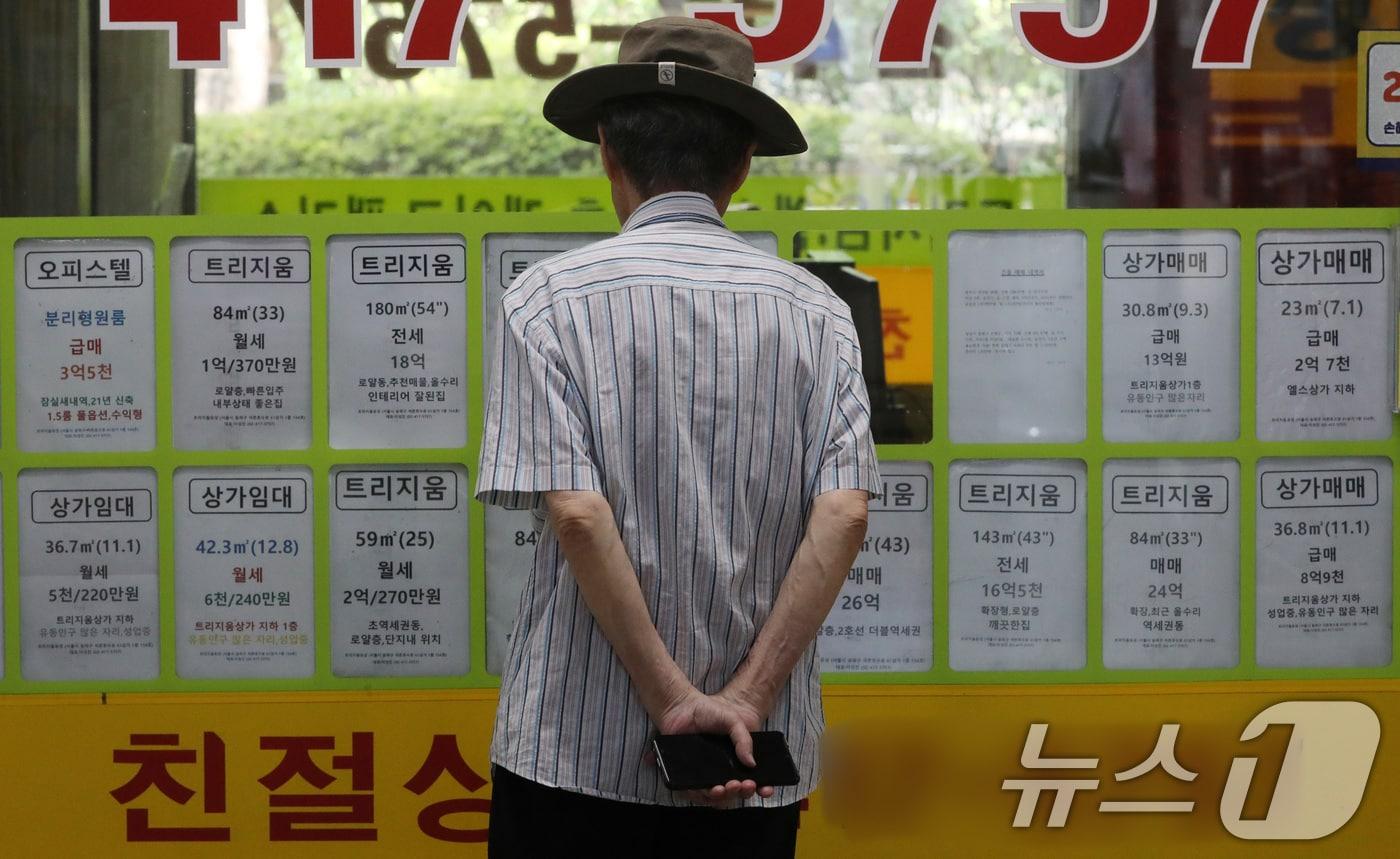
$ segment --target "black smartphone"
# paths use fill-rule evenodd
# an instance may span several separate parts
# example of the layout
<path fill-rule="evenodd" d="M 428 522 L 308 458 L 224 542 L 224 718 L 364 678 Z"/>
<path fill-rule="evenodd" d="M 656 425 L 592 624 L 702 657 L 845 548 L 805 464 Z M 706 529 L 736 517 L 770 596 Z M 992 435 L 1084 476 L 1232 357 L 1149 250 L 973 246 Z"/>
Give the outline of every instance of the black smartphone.
<path fill-rule="evenodd" d="M 799 775 L 781 731 L 752 732 L 756 767 L 749 768 L 738 761 L 731 739 L 727 735 L 707 734 L 681 734 L 656 736 L 651 743 L 666 786 L 675 790 L 707 789 L 734 780 L 752 779 L 760 786 L 787 786 L 799 783 Z"/>

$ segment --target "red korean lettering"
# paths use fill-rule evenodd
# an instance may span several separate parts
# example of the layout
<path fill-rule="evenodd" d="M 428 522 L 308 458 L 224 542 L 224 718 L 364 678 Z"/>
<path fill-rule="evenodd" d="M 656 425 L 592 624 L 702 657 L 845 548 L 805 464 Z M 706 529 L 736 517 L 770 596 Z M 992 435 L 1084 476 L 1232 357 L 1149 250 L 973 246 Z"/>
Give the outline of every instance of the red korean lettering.
<path fill-rule="evenodd" d="M 874 65 L 878 68 L 927 68 L 931 61 L 939 8 L 939 0 L 894 0 L 887 11 L 876 38 L 876 53 Z"/>
<path fill-rule="evenodd" d="M 1383 93 L 1383 100 L 1387 103 L 1395 103 L 1400 102 L 1400 72 L 1394 71 L 1389 71 L 1384 74 L 1383 78 L 1388 84 Z"/>
<path fill-rule="evenodd" d="M 166 30 L 170 39 L 170 64 L 172 68 L 207 67 L 223 67 L 227 65 L 226 30 L 243 26 L 241 0 L 203 0 L 199 2 L 184 0 L 100 0 L 100 27 L 105 30 Z"/>
<path fill-rule="evenodd" d="M 373 733 L 356 732 L 351 735 L 351 752 L 330 756 L 330 769 L 349 773 L 350 792 L 328 794 L 325 789 L 340 780 L 315 762 L 312 753 L 334 751 L 336 743 L 332 736 L 265 736 L 260 738 L 260 749 L 267 751 L 281 751 L 282 759 L 259 781 L 269 792 L 269 841 L 375 841 L 379 836 L 374 824 L 374 756 Z M 298 779 L 318 792 L 277 793 L 294 779 Z"/>
<path fill-rule="evenodd" d="M 113 750 L 113 763 L 136 765 L 136 770 L 124 784 L 110 791 L 110 795 L 122 806 L 130 805 L 153 788 L 167 799 L 181 806 L 187 805 L 197 792 L 176 778 L 169 768 L 175 765 L 186 766 L 200 763 L 200 753 L 193 749 L 181 748 L 179 734 L 130 734 L 130 748 Z M 225 826 L 153 826 L 151 820 L 151 808 L 130 807 L 125 809 L 126 837 L 127 842 L 218 842 L 230 840 L 230 828 Z M 202 807 L 205 815 L 226 813 L 226 753 L 224 741 L 214 732 L 204 732 L 202 755 Z"/>
<path fill-rule="evenodd" d="M 713 3 L 687 6 L 692 17 L 715 21 L 748 37 L 753 46 L 756 63 L 761 66 L 790 63 L 799 61 L 815 50 L 825 36 L 830 22 L 831 4 L 828 0 L 777 0 L 772 21 L 766 29 L 751 28 L 744 19 L 744 6 L 739 3 Z"/>
<path fill-rule="evenodd" d="M 899 307 L 890 307 L 882 310 L 882 339 L 884 346 L 886 359 L 893 361 L 903 360 L 905 355 L 905 345 L 911 338 L 909 332 L 904 328 L 905 324 L 914 320 Z"/>
<path fill-rule="evenodd" d="M 417 0 L 410 15 L 404 37 L 402 55 L 397 65 L 402 68 L 415 68 L 455 65 L 457 47 L 466 22 L 469 0 Z"/>
<path fill-rule="evenodd" d="M 1214 0 L 1205 18 L 1198 40 L 1192 68 L 1250 68 L 1254 44 L 1267 0 Z"/>
<path fill-rule="evenodd" d="M 1156 0 L 1101 0 L 1097 20 L 1087 27 L 1074 27 L 1069 20 L 1069 6 L 1064 3 L 1013 4 L 1013 18 L 1018 35 L 1030 51 L 1048 63 L 1063 67 L 1081 69 L 1109 66 L 1127 59 L 1146 41 L 1155 19 Z"/>
<path fill-rule="evenodd" d="M 304 29 L 306 36 L 306 66 L 313 68 L 329 68 L 358 67 L 361 62 L 360 34 L 361 30 L 361 0 L 304 0 Z"/>
<path fill-rule="evenodd" d="M 458 747 L 455 735 L 439 734 L 434 736 L 425 761 L 404 787 L 420 796 L 434 786 L 443 775 L 447 775 L 472 794 L 488 783 L 467 764 Z M 445 825 L 444 818 L 454 814 L 490 814 L 490 799 L 459 797 L 435 802 L 423 808 L 417 817 L 420 831 L 437 840 L 458 843 L 481 843 L 486 841 L 488 832 L 484 820 L 480 828 L 474 829 L 453 828 Z"/>

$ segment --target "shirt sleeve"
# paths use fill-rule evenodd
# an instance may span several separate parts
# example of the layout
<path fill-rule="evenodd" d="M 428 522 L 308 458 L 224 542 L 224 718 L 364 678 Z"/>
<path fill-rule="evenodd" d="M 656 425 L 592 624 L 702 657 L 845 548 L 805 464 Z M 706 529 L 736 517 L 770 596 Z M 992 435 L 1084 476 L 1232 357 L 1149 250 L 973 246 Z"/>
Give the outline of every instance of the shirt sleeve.
<path fill-rule="evenodd" d="M 843 358 L 838 361 L 837 378 L 827 422 L 827 431 L 819 465 L 815 495 L 838 489 L 864 489 L 876 497 L 881 494 L 878 460 L 871 431 L 871 408 L 863 377 L 859 369 L 860 361 L 858 351 L 854 356 L 854 365 Z"/>
<path fill-rule="evenodd" d="M 520 329 L 511 323 L 502 325 L 501 347 L 494 357 L 494 382 L 488 394 L 475 497 L 484 503 L 515 509 L 534 508 L 540 501 L 542 492 L 561 490 L 602 490 L 603 482 L 593 454 L 588 409 L 566 363 L 556 337 L 542 325 Z"/>

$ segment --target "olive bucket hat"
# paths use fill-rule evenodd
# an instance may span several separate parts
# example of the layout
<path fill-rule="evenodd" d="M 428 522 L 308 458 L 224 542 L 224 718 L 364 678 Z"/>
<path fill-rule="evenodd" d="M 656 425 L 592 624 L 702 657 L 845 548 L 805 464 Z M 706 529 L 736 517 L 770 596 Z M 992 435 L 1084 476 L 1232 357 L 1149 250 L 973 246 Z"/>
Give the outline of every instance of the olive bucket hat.
<path fill-rule="evenodd" d="M 683 17 L 665 17 L 638 23 L 622 36 L 617 63 L 582 70 L 561 81 L 546 98 L 542 112 L 548 121 L 571 136 L 589 142 L 598 143 L 597 125 L 605 102 L 622 97 L 659 94 L 694 98 L 729 110 L 751 123 L 756 135 L 756 156 L 794 155 L 808 150 L 807 142 L 795 121 L 779 103 L 753 86 L 755 67 L 752 45 L 745 36 L 713 21 Z"/>

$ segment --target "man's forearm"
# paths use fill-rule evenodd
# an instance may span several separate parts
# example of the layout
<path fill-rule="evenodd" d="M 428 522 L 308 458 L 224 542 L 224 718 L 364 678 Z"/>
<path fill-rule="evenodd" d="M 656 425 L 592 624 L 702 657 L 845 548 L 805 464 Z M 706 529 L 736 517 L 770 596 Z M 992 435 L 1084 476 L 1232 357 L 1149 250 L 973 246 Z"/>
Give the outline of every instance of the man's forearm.
<path fill-rule="evenodd" d="M 689 680 L 674 662 L 657 632 L 633 568 L 615 524 L 613 512 L 605 497 L 593 491 L 548 492 L 545 497 L 551 524 L 587 606 L 630 677 L 652 719 L 658 722 L 666 707 L 692 687 Z"/>
<path fill-rule="evenodd" d="M 869 496 L 864 490 L 835 490 L 816 497 L 806 532 L 789 567 L 773 609 L 758 634 L 751 649 L 726 689 L 767 715 L 801 655 L 811 643 L 834 602 L 865 537 L 867 523 L 866 512 Z"/>

